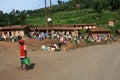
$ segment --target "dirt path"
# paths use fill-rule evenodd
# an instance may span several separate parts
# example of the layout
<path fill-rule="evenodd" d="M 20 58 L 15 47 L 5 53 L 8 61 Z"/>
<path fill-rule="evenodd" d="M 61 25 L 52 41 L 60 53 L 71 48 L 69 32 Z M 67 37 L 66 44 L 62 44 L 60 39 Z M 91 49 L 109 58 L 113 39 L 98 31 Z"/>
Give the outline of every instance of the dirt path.
<path fill-rule="evenodd" d="M 5 62 L 2 59 L 0 65 L 1 67 L 1 65 L 5 68 L 2 68 L 0 67 L 0 80 L 120 80 L 120 58 L 120 44 L 118 43 L 113 43 L 115 44 L 100 45 L 77 49 L 73 50 L 57 52 L 48 52 L 34 51 L 28 50 L 29 56 L 31 59 L 32 63 L 36 63 L 35 64 L 34 68 L 28 71 L 17 71 L 16 67 L 19 67 L 18 54 L 15 54 L 19 52 L 17 49 L 12 55 L 13 56 L 9 55 L 10 56 L 6 59 L 13 58 L 5 64 L 3 66 L 1 63 Z M 6 56 L 8 55 L 3 55 Z"/>

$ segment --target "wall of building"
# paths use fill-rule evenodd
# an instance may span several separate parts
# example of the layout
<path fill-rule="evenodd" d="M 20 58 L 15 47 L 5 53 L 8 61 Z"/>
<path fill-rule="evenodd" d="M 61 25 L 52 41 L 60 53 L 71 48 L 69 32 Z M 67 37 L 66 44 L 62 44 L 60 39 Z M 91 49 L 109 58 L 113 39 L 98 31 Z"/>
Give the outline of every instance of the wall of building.
<path fill-rule="evenodd" d="M 18 36 L 19 34 L 23 36 L 25 35 L 23 30 L 19 30 L 17 31 L 1 31 L 1 35 L 4 36 L 10 37 L 11 36 Z"/>
<path fill-rule="evenodd" d="M 108 26 L 114 26 L 115 24 L 116 23 L 112 20 L 110 21 L 108 21 Z"/>
<path fill-rule="evenodd" d="M 99 35 L 101 35 L 106 34 L 109 39 L 110 37 L 110 33 L 92 33 L 91 37 L 92 36 L 94 38 L 95 38 Z"/>

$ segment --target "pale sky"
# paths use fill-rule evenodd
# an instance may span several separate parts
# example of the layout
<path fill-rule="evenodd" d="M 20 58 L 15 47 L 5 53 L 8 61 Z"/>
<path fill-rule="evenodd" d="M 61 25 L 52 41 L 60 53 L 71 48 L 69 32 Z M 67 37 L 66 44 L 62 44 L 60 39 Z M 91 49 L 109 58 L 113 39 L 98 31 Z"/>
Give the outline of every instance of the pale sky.
<path fill-rule="evenodd" d="M 0 0 L 0 12 L 1 10 L 5 13 L 6 11 L 8 13 L 14 9 L 15 10 L 20 10 L 18 11 L 27 10 L 32 10 L 41 8 L 45 7 L 45 5 L 44 0 Z M 52 5 L 57 4 L 57 0 L 52 0 Z M 51 5 L 50 4 L 50 0 L 46 0 L 47 2 L 47 6 Z M 60 1 L 65 1 L 65 2 L 69 0 L 62 0 Z"/>

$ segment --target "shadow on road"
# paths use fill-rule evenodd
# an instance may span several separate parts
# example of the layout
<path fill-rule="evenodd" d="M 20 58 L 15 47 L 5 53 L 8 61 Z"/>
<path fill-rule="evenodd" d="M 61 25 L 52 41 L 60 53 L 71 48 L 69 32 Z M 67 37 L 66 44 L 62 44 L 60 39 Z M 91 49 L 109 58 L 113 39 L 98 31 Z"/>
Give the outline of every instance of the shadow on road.
<path fill-rule="evenodd" d="M 34 69 L 35 63 L 31 63 L 28 67 L 28 70 L 33 69 Z"/>

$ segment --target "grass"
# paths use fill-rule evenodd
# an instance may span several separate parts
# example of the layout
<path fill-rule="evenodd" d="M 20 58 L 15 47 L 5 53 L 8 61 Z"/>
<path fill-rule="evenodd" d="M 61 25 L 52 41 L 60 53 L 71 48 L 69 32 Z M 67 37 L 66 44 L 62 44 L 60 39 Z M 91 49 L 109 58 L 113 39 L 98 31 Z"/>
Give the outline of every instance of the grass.
<path fill-rule="evenodd" d="M 103 26 L 104 27 L 106 25 L 107 21 L 112 19 L 119 20 L 120 20 L 120 16 L 119 13 L 106 11 L 103 12 L 102 15 L 100 15 L 93 10 L 91 9 L 85 9 L 83 10 L 69 11 L 65 11 L 59 12 L 52 14 L 53 24 L 72 24 L 87 23 L 95 23 L 95 22 L 99 24 L 99 26 Z M 47 24 L 46 23 L 46 17 L 44 16 L 42 17 L 27 17 L 26 23 L 32 25 L 39 25 L 39 26 Z M 99 20 L 96 19 L 96 16 L 101 16 Z"/>

